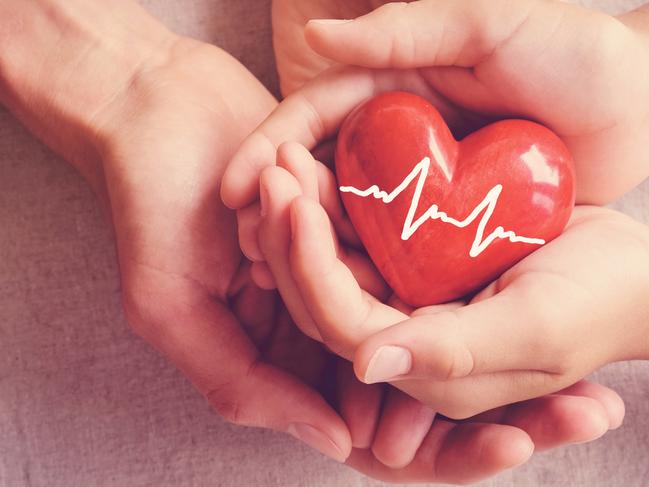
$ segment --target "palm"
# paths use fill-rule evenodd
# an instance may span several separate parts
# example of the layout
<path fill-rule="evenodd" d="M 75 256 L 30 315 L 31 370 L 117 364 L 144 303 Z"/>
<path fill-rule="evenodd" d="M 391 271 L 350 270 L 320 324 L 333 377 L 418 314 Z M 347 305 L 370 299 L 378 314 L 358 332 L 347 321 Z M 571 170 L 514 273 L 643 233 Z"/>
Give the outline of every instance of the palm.
<path fill-rule="evenodd" d="M 280 79 L 282 94 L 286 96 L 323 71 L 330 67 L 333 63 L 315 53 L 309 46 L 304 37 L 304 27 L 310 19 L 321 18 L 347 19 L 354 18 L 367 13 L 388 1 L 381 0 L 273 0 L 273 36 L 277 67 Z"/>
<path fill-rule="evenodd" d="M 218 194 L 222 171 L 239 142 L 275 105 L 275 101 L 252 76 L 219 49 L 185 40 L 173 71 L 152 74 L 150 78 L 136 80 L 140 91 L 136 100 L 126 99 L 117 102 L 134 106 L 132 117 L 113 126 L 109 111 L 101 124 L 112 142 L 104 148 L 109 205 L 116 236 L 127 316 L 137 332 L 171 358 L 208 397 L 218 410 L 230 420 L 246 423 L 252 420 L 243 416 L 237 405 L 223 403 L 224 392 L 242 384 L 251 364 L 263 363 L 275 366 L 283 372 L 272 372 L 262 380 L 275 395 L 280 389 L 290 398 L 289 388 L 299 381 L 329 391 L 323 378 L 329 357 L 323 347 L 299 333 L 276 293 L 260 290 L 249 278 L 249 264 L 238 247 L 235 215 L 222 204 Z M 222 377 L 205 377 L 205 367 L 232 368 L 232 380 Z"/>
<path fill-rule="evenodd" d="M 477 114 L 483 123 L 490 118 L 521 117 L 539 121 L 561 136 L 575 158 L 577 174 L 577 200 L 583 204 L 600 204 L 610 202 L 645 178 L 647 158 L 644 143 L 649 120 L 646 66 L 640 61 L 646 58 L 646 42 L 618 19 L 559 2 L 521 1 L 440 2 L 432 0 L 421 0 L 413 3 L 384 5 L 359 21 L 342 25 L 310 24 L 304 34 L 316 52 L 338 63 L 381 69 L 366 73 L 370 79 L 380 78 L 381 82 L 374 82 L 372 92 L 398 89 L 433 92 L 430 96 L 445 106 L 447 112 L 460 111 L 474 122 Z M 346 99 L 341 90 L 359 91 L 359 74 L 347 88 L 340 86 L 327 98 Z M 316 107 L 316 112 L 322 115 L 333 109 Z M 619 161 L 612 171 L 611 160 Z"/>

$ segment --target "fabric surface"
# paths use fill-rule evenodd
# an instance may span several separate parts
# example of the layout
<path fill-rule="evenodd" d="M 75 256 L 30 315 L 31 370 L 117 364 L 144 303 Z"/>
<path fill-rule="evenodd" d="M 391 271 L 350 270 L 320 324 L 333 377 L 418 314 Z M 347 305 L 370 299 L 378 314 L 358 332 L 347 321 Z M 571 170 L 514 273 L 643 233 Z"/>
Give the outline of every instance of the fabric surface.
<path fill-rule="evenodd" d="M 92 194 L 78 175 L 28 134 L 9 114 L 0 110 L 0 487 L 150 486 L 383 486 L 323 457 L 284 435 L 230 426 L 218 418 L 178 372 L 129 331 L 121 311 L 115 253 L 110 234 Z M 649 486 L 649 362 L 612 365 L 595 377 L 620 392 L 628 405 L 625 426 L 592 444 L 564 448 L 536 456 L 527 466 L 485 482 L 483 486 Z M 240 59 L 273 90 L 276 86 L 271 46 L 268 0 L 147 0 L 142 3 L 176 31 L 218 44 Z M 621 210 L 649 224 L 649 182 L 615 205 Z M 612 11 L 630 6 L 624 2 L 609 4 L 605 7 Z"/>

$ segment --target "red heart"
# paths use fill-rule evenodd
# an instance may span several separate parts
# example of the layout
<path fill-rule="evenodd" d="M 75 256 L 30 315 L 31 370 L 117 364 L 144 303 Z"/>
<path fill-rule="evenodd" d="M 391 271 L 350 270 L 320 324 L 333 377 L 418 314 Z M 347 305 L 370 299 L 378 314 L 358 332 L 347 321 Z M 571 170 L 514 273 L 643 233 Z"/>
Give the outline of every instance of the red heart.
<path fill-rule="evenodd" d="M 359 106 L 347 119 L 341 128 L 337 143 L 336 170 L 344 204 L 353 224 L 372 259 L 397 295 L 409 305 L 422 306 L 445 302 L 465 296 L 488 284 L 517 262 L 559 235 L 565 227 L 574 207 L 575 191 L 573 160 L 566 147 L 555 134 L 543 126 L 525 120 L 505 120 L 490 125 L 457 142 L 437 110 L 423 98 L 408 93 L 394 92 L 380 95 Z M 408 212 L 416 209 L 407 224 Z M 480 237 L 480 223 L 486 224 Z"/>

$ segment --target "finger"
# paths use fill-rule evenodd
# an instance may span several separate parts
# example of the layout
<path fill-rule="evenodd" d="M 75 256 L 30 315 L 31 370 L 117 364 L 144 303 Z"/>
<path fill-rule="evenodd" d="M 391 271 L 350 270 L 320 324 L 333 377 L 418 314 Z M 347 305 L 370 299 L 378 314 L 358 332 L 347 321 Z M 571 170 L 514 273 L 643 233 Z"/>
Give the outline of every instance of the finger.
<path fill-rule="evenodd" d="M 277 288 L 277 284 L 273 275 L 267 263 L 265 262 L 254 262 L 251 266 L 251 277 L 254 283 L 262 289 L 267 290 L 273 290 Z"/>
<path fill-rule="evenodd" d="M 179 279 L 174 279 L 151 269 L 128 270 L 124 265 L 124 286 L 127 315 L 136 332 L 178 366 L 219 413 L 227 420 L 236 424 L 261 427 L 292 433 L 324 453 L 340 461 L 347 457 L 351 448 L 349 433 L 343 421 L 318 393 L 294 377 L 274 367 L 259 361 L 257 350 L 230 311 L 210 296 L 197 296 L 195 283 Z"/>
<path fill-rule="evenodd" d="M 493 373 L 442 381 L 407 379 L 390 381 L 392 385 L 431 407 L 444 416 L 457 420 L 467 419 L 487 411 L 509 404 L 528 400 L 532 398 L 554 393 L 564 388 L 575 380 L 570 377 L 533 370 L 512 371 Z M 407 361 L 395 352 L 388 350 L 386 356 L 394 355 L 393 361 L 398 363 Z"/>
<path fill-rule="evenodd" d="M 362 249 L 362 244 L 356 232 L 343 207 L 334 173 L 328 168 L 322 164 L 317 164 L 320 203 L 327 213 L 341 241 L 348 245 L 358 249 Z"/>
<path fill-rule="evenodd" d="M 251 262 L 260 262 L 264 260 L 263 255 L 259 247 L 258 240 L 258 230 L 261 219 L 259 204 L 254 204 L 237 211 L 237 217 L 239 244 L 242 252 Z"/>
<path fill-rule="evenodd" d="M 501 423 L 515 426 L 524 430 L 530 435 L 538 450 L 545 450 L 565 444 L 578 444 L 592 441 L 604 435 L 609 429 L 609 422 L 607 413 L 601 403 L 595 399 L 588 397 L 561 395 L 550 395 L 508 406 Z"/>
<path fill-rule="evenodd" d="M 519 278 L 505 286 L 504 290 L 492 297 L 444 312 L 416 316 L 372 336 L 358 348 L 355 358 L 355 369 L 366 382 L 382 382 L 396 379 L 395 372 L 401 372 L 399 379 L 416 378 L 435 380 L 447 380 L 494 372 L 532 369 L 559 373 L 555 350 L 559 350 L 568 333 L 561 325 L 567 318 L 556 313 L 561 298 L 553 299 L 561 291 L 564 280 L 534 273 Z M 392 370 L 386 361 L 397 351 L 409 360 L 411 367 L 407 372 Z M 578 329 L 580 317 L 571 314 L 571 328 Z M 384 347 L 393 354 L 381 358 Z M 572 306 L 567 305 L 563 310 L 570 310 Z"/>
<path fill-rule="evenodd" d="M 348 249 L 338 246 L 338 256 L 340 260 L 351 272 L 362 290 L 383 303 L 390 295 L 391 290 L 375 266 L 366 254 L 357 251 L 353 249 Z"/>
<path fill-rule="evenodd" d="M 295 142 L 285 142 L 278 148 L 277 165 L 287 170 L 297 179 L 304 195 L 322 204 L 338 233 L 346 243 L 348 242 L 360 248 L 362 244 L 356 233 L 343 208 L 339 195 L 337 182 L 333 172 L 323 164 L 315 159 L 313 155 L 303 146 Z"/>
<path fill-rule="evenodd" d="M 415 70 L 408 72 L 376 71 L 353 67 L 345 67 L 331 70 L 308 84 L 298 92 L 286 98 L 272 114 L 244 141 L 226 169 L 221 188 L 221 197 L 228 208 L 239 209 L 257 200 L 259 175 L 265 167 L 275 164 L 277 148 L 283 143 L 289 141 L 298 142 L 311 151 L 322 141 L 333 136 L 349 113 L 362 102 L 379 93 L 397 89 L 410 91 L 435 102 L 449 124 L 455 118 L 452 106 L 431 91 Z"/>
<path fill-rule="evenodd" d="M 418 450 L 432 426 L 435 415 L 433 410 L 394 388 L 389 388 L 374 440 L 372 444 L 372 451 L 377 459 L 385 465 L 394 469 L 404 468 L 412 462 Z"/>
<path fill-rule="evenodd" d="M 374 78 L 368 70 L 354 70 L 343 76 L 325 76 L 323 80 L 308 85 L 299 92 L 286 98 L 270 116 L 242 144 L 228 166 L 223 178 L 221 195 L 225 204 L 232 208 L 240 208 L 253 202 L 257 196 L 256 182 L 263 168 L 275 164 L 277 148 L 284 142 L 293 141 L 302 144 L 309 150 L 333 134 L 349 111 L 374 92 Z M 330 89 L 338 93 L 336 104 L 326 104 L 325 99 L 335 98 L 323 90 L 325 78 L 329 81 Z"/>
<path fill-rule="evenodd" d="M 323 177 L 322 171 L 323 165 L 314 159 L 311 153 L 301 145 L 296 143 L 283 143 L 278 152 L 278 166 L 290 173 L 299 185 L 303 196 L 307 197 L 315 201 L 322 200 L 322 205 L 330 218 L 338 223 L 343 230 L 347 229 L 347 235 L 354 235 L 353 229 L 349 231 L 351 224 L 344 214 L 333 175 L 329 170 L 325 168 L 327 175 Z M 336 252 L 343 263 L 348 266 L 363 289 L 379 299 L 387 295 L 389 288 L 378 271 L 369 259 L 361 253 L 351 250 L 347 250 L 336 243 Z M 334 234 L 335 241 L 339 235 Z"/>
<path fill-rule="evenodd" d="M 527 432 L 534 443 L 536 451 L 541 451 L 567 444 L 576 444 L 592 441 L 604 435 L 608 430 L 610 425 L 607 412 L 603 403 L 598 400 L 586 395 L 571 395 L 553 394 L 501 407 L 470 418 L 469 422 L 491 422 L 515 426 Z"/>
<path fill-rule="evenodd" d="M 351 21 L 328 21 L 312 20 L 306 25 L 305 36 L 311 47 L 319 54 L 340 64 L 364 66 L 374 68 L 411 68 L 431 66 L 455 66 L 472 67 L 489 57 L 500 46 L 507 42 L 525 25 L 533 10 L 535 22 L 547 24 L 555 19 L 562 13 L 561 9 L 542 8 L 542 2 L 527 0 L 512 2 L 504 0 L 424 0 L 426 1 L 388 3 L 363 16 Z"/>
<path fill-rule="evenodd" d="M 379 302 L 369 294 L 364 293 L 348 267 L 338 258 L 329 220 L 321 206 L 306 198 L 296 198 L 291 205 L 291 218 L 292 240 L 290 252 L 290 267 L 297 283 L 303 300 L 315 322 L 321 335 L 329 347 L 336 353 L 346 358 L 351 357 L 355 348 L 363 339 L 387 326 L 404 319 L 405 315 Z"/>
<path fill-rule="evenodd" d="M 556 393 L 557 395 L 580 396 L 591 398 L 597 400 L 602 406 L 606 412 L 609 424 L 609 429 L 613 430 L 617 429 L 622 425 L 625 414 L 625 405 L 623 400 L 614 390 L 596 383 L 583 380 L 575 384 Z"/>
<path fill-rule="evenodd" d="M 489 424 L 457 424 L 442 420 L 436 420 L 425 439 L 414 460 L 407 467 L 400 469 L 393 469 L 377 461 L 369 451 L 354 449 L 348 459 L 347 464 L 367 475 L 384 481 L 397 483 L 426 482 L 457 484 L 467 484 L 481 480 L 523 463 L 531 456 L 534 446 L 526 432 L 512 426 Z"/>
<path fill-rule="evenodd" d="M 290 271 L 288 254 L 291 236 L 290 219 L 290 205 L 292 200 L 301 194 L 301 189 L 297 180 L 285 170 L 276 166 L 267 168 L 261 175 L 260 184 L 262 211 L 263 216 L 259 229 L 259 238 L 260 246 L 284 302 L 297 326 L 309 337 L 321 341 L 321 337 L 308 310 L 303 304 L 300 292 Z"/>
<path fill-rule="evenodd" d="M 364 384 L 356 379 L 351 366 L 348 362 L 341 360 L 338 364 L 337 375 L 338 381 L 338 399 L 339 411 L 349 430 L 353 448 L 369 449 L 372 444 L 380 415 L 384 386 L 380 385 L 370 385 Z"/>
<path fill-rule="evenodd" d="M 294 142 L 286 142 L 279 146 L 277 154 L 277 165 L 287 170 L 298 182 L 303 195 L 312 199 L 319 202 L 319 186 L 317 166 L 317 162 L 309 151 L 301 144 Z"/>

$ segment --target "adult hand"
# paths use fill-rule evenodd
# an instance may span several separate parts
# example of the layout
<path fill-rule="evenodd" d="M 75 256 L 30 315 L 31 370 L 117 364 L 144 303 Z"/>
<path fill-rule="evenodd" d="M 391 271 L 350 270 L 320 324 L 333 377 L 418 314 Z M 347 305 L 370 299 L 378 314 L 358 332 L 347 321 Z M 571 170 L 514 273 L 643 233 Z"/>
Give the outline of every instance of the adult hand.
<path fill-rule="evenodd" d="M 378 92 L 398 89 L 417 92 L 435 103 L 456 132 L 463 133 L 494 118 L 521 117 L 535 120 L 554 130 L 566 143 L 575 159 L 577 172 L 577 201 L 581 204 L 601 204 L 610 202 L 636 185 L 648 175 L 649 160 L 644 145 L 649 129 L 649 68 L 645 62 L 649 48 L 646 32 L 637 27 L 637 15 L 622 17 L 628 25 L 613 17 L 562 2 L 487 0 L 423 0 L 407 3 L 389 3 L 358 19 L 346 22 L 310 21 L 305 32 L 306 39 L 315 52 L 337 63 L 375 68 L 328 75 L 318 82 L 321 89 L 307 88 L 292 98 L 291 105 L 303 104 L 301 119 L 282 118 L 283 132 L 266 133 L 276 149 L 280 142 L 295 140 L 312 147 L 315 139 L 319 142 L 335 134 L 342 118 L 360 102 Z M 225 178 L 224 193 L 226 204 L 236 208 L 246 206 L 255 198 L 258 169 L 247 175 L 234 163 L 231 171 L 238 174 L 237 180 Z M 252 145 L 236 159 L 242 162 L 248 154 L 251 158 L 244 165 L 256 170 L 255 162 L 271 159 L 270 150 L 263 153 Z M 296 138 L 301 123 L 313 130 L 308 138 Z"/>
<path fill-rule="evenodd" d="M 273 109 L 276 102 L 254 77 L 230 56 L 215 47 L 173 35 L 132 2 L 122 1 L 117 6 L 100 1 L 74 0 L 39 0 L 21 3 L 0 1 L 0 36 L 14 25 L 22 26 L 11 39 L 12 48 L 0 58 L 0 71 L 3 101 L 30 128 L 80 169 L 96 190 L 111 219 L 115 233 L 126 314 L 135 331 L 179 367 L 229 422 L 287 431 L 342 462 L 350 454 L 351 442 L 347 425 L 318 391 L 328 355 L 321 348 L 295 331 L 292 322 L 274 294 L 261 291 L 250 282 L 248 268 L 237 246 L 235 216 L 221 204 L 217 193 L 225 164 L 243 137 Z"/>
<path fill-rule="evenodd" d="M 370 12 L 379 6 L 385 4 L 388 0 L 349 0 L 345 1 L 331 0 L 273 0 L 272 5 L 273 39 L 276 60 L 282 94 L 286 96 L 298 89 L 305 83 L 334 64 L 334 62 L 317 54 L 308 44 L 304 35 L 304 28 L 310 19 L 344 19 L 355 18 Z"/>

